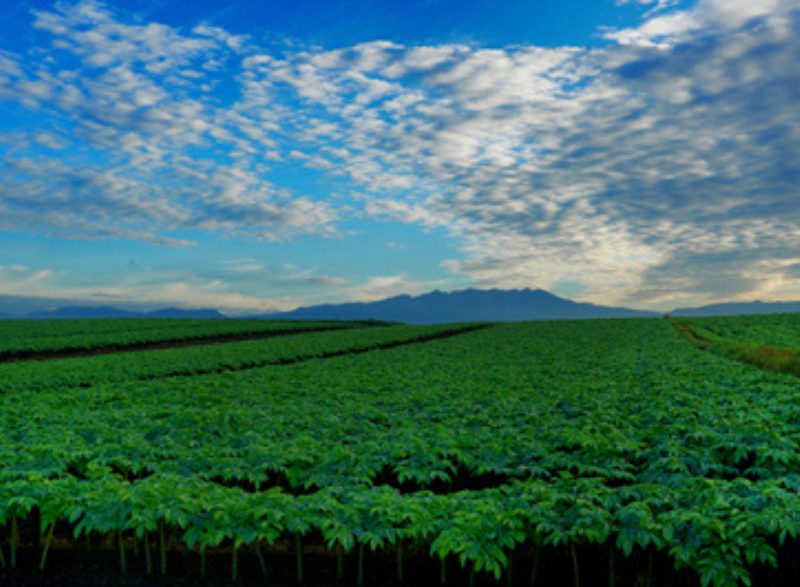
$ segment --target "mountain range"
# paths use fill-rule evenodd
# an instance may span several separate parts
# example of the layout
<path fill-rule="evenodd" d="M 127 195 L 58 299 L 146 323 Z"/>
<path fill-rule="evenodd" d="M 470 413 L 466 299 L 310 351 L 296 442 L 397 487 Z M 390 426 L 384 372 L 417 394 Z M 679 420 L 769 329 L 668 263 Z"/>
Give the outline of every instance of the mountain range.
<path fill-rule="evenodd" d="M 223 314 L 214 309 L 192 309 L 166 308 L 149 312 L 131 311 L 109 306 L 68 306 L 55 309 L 39 311 L 14 316 L 4 313 L 0 313 L 0 319 L 74 319 L 97 318 L 226 318 Z"/>
<path fill-rule="evenodd" d="M 713 304 L 700 307 L 690 308 L 679 308 L 672 311 L 668 314 L 675 316 L 683 316 L 687 317 L 700 316 L 723 316 L 747 314 L 762 314 L 789 313 L 800 312 L 800 302 L 769 302 L 753 301 L 755 302 L 737 303 L 727 303 Z"/>
<path fill-rule="evenodd" d="M 467 289 L 448 292 L 435 291 L 417 296 L 401 295 L 373 302 L 359 302 L 302 307 L 289 312 L 273 313 L 246 317 L 272 319 L 302 319 L 379 320 L 421 324 L 426 323 L 566 319 L 657 317 L 660 313 L 582 303 L 565 299 L 540 289 L 491 290 Z M 225 318 L 224 314 L 215 309 L 194 309 L 166 308 L 152 311 L 128 310 L 106 305 L 91 306 L 67 304 L 56 308 L 38 309 L 20 312 L 19 307 L 42 306 L 43 300 L 34 298 L 25 299 L 0 296 L 0 319 L 129 318 Z M 700 316 L 800 312 L 800 302 L 776 302 L 768 303 L 755 301 L 748 303 L 722 303 L 693 308 L 680 308 L 668 313 L 675 316 Z"/>
<path fill-rule="evenodd" d="M 489 321 L 513 321 L 554 319 L 646 317 L 659 315 L 655 313 L 628 309 L 607 307 L 567 300 L 540 289 L 504 290 L 467 289 L 450 292 L 435 291 L 415 297 L 402 295 L 374 302 L 311 306 L 269 316 L 274 318 L 291 319 L 322 319 L 363 320 L 372 319 L 417 324 L 434 323 Z"/>

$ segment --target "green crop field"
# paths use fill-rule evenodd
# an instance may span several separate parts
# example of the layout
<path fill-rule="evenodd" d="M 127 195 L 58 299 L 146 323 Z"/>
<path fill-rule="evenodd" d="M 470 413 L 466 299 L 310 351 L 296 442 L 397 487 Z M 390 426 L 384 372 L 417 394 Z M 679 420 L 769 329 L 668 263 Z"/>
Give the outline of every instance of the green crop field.
<path fill-rule="evenodd" d="M 726 358 L 746 362 L 766 370 L 800 376 L 800 314 L 774 314 L 770 315 L 747 315 L 727 317 L 679 318 L 674 322 L 686 337 L 699 346 Z"/>
<path fill-rule="evenodd" d="M 690 341 L 669 320 L 643 319 L 414 326 L 322 323 L 281 325 L 288 332 L 256 340 L 224 342 L 215 337 L 237 335 L 236 322 L 135 322 L 126 326 L 100 320 L 72 324 L 1 322 L 11 362 L 0 365 L 0 574 L 23 573 L 22 558 L 46 574 L 49 554 L 58 547 L 78 553 L 86 541 L 116 557 L 119 574 L 178 573 L 166 563 L 175 552 L 183 552 L 202 578 L 207 556 L 224 556 L 231 581 L 242 581 L 240 566 L 251 564 L 264 571 L 257 584 L 286 584 L 276 561 L 291 557 L 291 583 L 318 577 L 308 561 L 328 566 L 332 583 L 369 586 L 380 568 L 382 583 L 634 587 L 645 585 L 795 585 L 800 578 L 797 561 L 800 542 L 800 387 L 795 377 L 769 372 L 704 351 Z M 137 340 L 181 341 L 189 331 L 193 340 L 216 339 L 213 345 L 136 351 Z M 63 350 L 79 348 L 78 339 L 119 352 L 87 357 L 58 357 Z M 266 332 L 278 325 L 241 322 L 241 333 Z M 21 353 L 36 350 L 37 356 L 19 361 Z M 775 322 L 797 330 L 792 320 Z"/>
<path fill-rule="evenodd" d="M 754 343 L 786 348 L 800 348 L 800 314 L 769 314 L 765 315 L 748 315 L 725 317 L 708 317 L 684 319 L 709 331 L 723 338 L 734 339 L 744 342 Z"/>
<path fill-rule="evenodd" d="M 44 353 L 64 353 L 112 350 L 140 347 L 162 343 L 179 343 L 213 338 L 218 339 L 251 336 L 266 336 L 299 332 L 354 327 L 356 323 L 346 323 L 314 321 L 217 320 L 141 319 L 78 319 L 74 320 L 38 320 L 34 321 L 0 320 L 0 359 L 33 358 Z"/>

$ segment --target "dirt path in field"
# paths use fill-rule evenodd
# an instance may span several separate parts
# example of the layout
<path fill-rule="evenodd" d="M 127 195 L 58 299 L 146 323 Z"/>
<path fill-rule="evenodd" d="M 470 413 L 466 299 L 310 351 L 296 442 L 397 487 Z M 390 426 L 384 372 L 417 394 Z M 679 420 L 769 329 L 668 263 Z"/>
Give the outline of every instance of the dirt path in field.
<path fill-rule="evenodd" d="M 748 364 L 763 370 L 800 377 L 800 349 L 788 348 L 778 348 L 770 345 L 762 344 L 753 345 L 746 342 L 732 339 L 708 340 L 692 329 L 691 325 L 676 319 L 669 319 L 675 328 L 691 343 L 701 349 L 729 360 Z"/>
<path fill-rule="evenodd" d="M 706 350 L 711 346 L 712 342 L 699 336 L 684 323 L 673 318 L 669 318 L 670 323 L 690 342 L 703 350 Z"/>

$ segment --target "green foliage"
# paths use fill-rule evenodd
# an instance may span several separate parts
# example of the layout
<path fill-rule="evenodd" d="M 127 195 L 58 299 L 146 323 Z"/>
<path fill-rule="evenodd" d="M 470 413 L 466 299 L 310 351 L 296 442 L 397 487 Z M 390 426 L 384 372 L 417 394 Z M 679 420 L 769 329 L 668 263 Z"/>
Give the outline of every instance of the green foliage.
<path fill-rule="evenodd" d="M 711 351 L 726 358 L 751 364 L 763 369 L 800 376 L 800 314 L 771 314 L 722 317 L 707 317 L 691 319 L 682 318 L 675 321 L 676 325 L 691 339 Z"/>
<path fill-rule="evenodd" d="M 243 370 L 375 349 L 473 329 L 473 325 L 460 325 L 406 326 L 357 328 L 355 323 L 343 332 L 344 326 L 313 322 L 304 324 L 260 321 L 253 324 L 246 321 L 233 323 L 242 330 L 231 333 L 250 334 L 257 325 L 264 333 L 285 334 L 278 338 L 195 346 L 181 348 L 108 354 L 79 358 L 65 358 L 43 362 L 19 362 L 0 365 L 0 393 L 24 393 L 61 390 L 65 388 L 84 387 L 179 376 L 193 376 Z M 208 328 L 185 326 L 184 338 L 191 336 L 210 336 L 214 333 Z M 177 329 L 156 332 L 161 336 L 181 336 L 181 331 Z M 326 330 L 322 332 L 307 332 L 318 329 Z M 222 333 L 232 329 L 231 324 Z M 157 336 L 148 330 L 148 336 Z"/>
<path fill-rule="evenodd" d="M 776 545 L 800 535 L 800 402 L 795 381 L 696 351 L 666 320 L 617 320 L 501 324 L 475 331 L 466 325 L 354 329 L 192 349 L 57 361 L 43 365 L 4 365 L 0 402 L 0 527 L 38 516 L 43 531 L 57 521 L 71 522 L 74 534 L 127 532 L 141 538 L 167 528 L 191 548 L 272 544 L 282 538 L 320 537 L 330 549 L 391 550 L 400 544 L 425 547 L 433 557 L 458 559 L 461 565 L 499 577 L 519 544 L 548 545 L 547 551 L 582 545 L 610 544 L 629 557 L 637 550 L 660 551 L 713 587 L 748 584 L 751 564 L 777 565 Z"/>
<path fill-rule="evenodd" d="M 74 319 L 70 320 L 0 320 L 0 358 L 39 353 L 69 352 L 124 348 L 164 342 L 173 343 L 215 338 L 244 336 L 256 334 L 277 334 L 364 326 L 363 323 L 351 322 L 251 320 L 220 319 Z"/>

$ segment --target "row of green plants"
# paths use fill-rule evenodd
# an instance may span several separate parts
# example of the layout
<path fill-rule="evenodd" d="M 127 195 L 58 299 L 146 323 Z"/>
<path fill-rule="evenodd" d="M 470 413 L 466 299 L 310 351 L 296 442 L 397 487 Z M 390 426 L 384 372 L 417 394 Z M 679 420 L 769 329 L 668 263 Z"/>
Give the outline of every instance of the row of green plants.
<path fill-rule="evenodd" d="M 566 549 L 573 555 L 578 582 L 577 549 L 602 544 L 612 558 L 646 550 L 671 558 L 676 566 L 692 570 L 703 584 L 724 587 L 749 584 L 752 565 L 776 565 L 781 544 L 797 536 L 800 477 L 800 393 L 795 380 L 728 361 L 690 345 L 667 320 L 506 323 L 413 345 L 226 373 L 48 388 L 29 394 L 22 387 L 0 396 L 0 508 L 6 554 L 13 550 L 22 520 L 39 520 L 44 540 L 59 519 L 74 533 L 146 533 L 176 532 L 187 547 L 262 546 L 284 538 L 302 542 L 321 536 L 332 553 L 386 551 L 423 546 L 435 559 L 456 559 L 476 573 L 508 573 L 511 552 L 523 548 L 538 554 L 530 561 L 533 578 L 539 554 Z"/>
<path fill-rule="evenodd" d="M 367 323 L 330 321 L 301 321 L 216 319 L 212 320 L 184 319 L 88 319 L 79 320 L 0 320 L 0 359 L 43 353 L 92 350 L 104 348 L 121 348 L 166 342 L 178 342 L 210 338 L 307 331 L 363 326 Z"/>
<path fill-rule="evenodd" d="M 800 533 L 800 520 L 796 514 L 800 501 L 795 488 L 779 482 L 724 482 L 697 478 L 675 487 L 641 484 L 611 489 L 600 478 L 579 478 L 564 474 L 553 480 L 529 479 L 490 489 L 442 494 L 426 491 L 405 494 L 391 487 L 333 487 L 298 497 L 276 489 L 252 494 L 191 478 L 163 474 L 130 483 L 104 467 L 94 466 L 85 479 L 63 478 L 10 483 L 2 486 L 0 520 L 6 528 L 6 544 L 1 549 L 3 566 L 14 568 L 23 537 L 38 533 L 40 546 L 40 569 L 45 569 L 56 526 L 70 538 L 103 537 L 118 550 L 122 573 L 127 569 L 131 540 L 140 541 L 146 551 L 146 572 L 166 572 L 166 550 L 177 542 L 202 554 L 222 550 L 232 553 L 232 575 L 236 574 L 236 550 L 246 548 L 258 553 L 281 539 L 295 544 L 298 577 L 303 577 L 303 544 L 318 539 L 339 559 L 355 553 L 358 561 L 358 585 L 363 584 L 364 558 L 372 552 L 392 553 L 398 560 L 398 579 L 402 579 L 403 553 L 422 548 L 439 561 L 456 560 L 471 573 L 487 573 L 498 579 L 508 572 L 514 552 L 526 545 L 533 545 L 527 582 L 535 585 L 542 552 L 546 558 L 566 549 L 575 558 L 572 583 L 579 584 L 580 564 L 574 549 L 588 545 L 603 546 L 608 553 L 608 583 L 615 584 L 614 560 L 640 552 L 667 551 L 678 566 L 696 569 L 705 584 L 728 585 L 747 584 L 748 568 L 757 563 L 775 565 L 779 545 Z"/>
<path fill-rule="evenodd" d="M 412 343 L 438 337 L 453 335 L 479 327 L 479 325 L 461 324 L 457 325 L 402 325 L 325 330 L 320 332 L 298 331 L 291 336 L 159 350 L 104 354 L 90 357 L 56 359 L 45 362 L 23 361 L 0 365 L 0 393 L 25 393 L 49 390 L 57 392 L 69 388 L 180 376 L 187 376 L 245 370 L 254 368 L 371 350 L 401 344 Z"/>
<path fill-rule="evenodd" d="M 681 321 L 703 329 L 725 339 L 780 348 L 800 348 L 800 313 L 781 313 L 777 314 L 757 314 L 733 316 L 713 316 L 686 318 L 678 318 Z"/>
<path fill-rule="evenodd" d="M 787 337 L 794 329 L 789 327 L 782 335 L 770 336 L 763 332 L 763 321 L 741 320 L 761 317 L 759 316 L 736 316 L 733 325 L 726 328 L 724 320 L 716 319 L 707 324 L 706 318 L 701 320 L 680 318 L 674 321 L 678 329 L 692 342 L 703 349 L 731 360 L 746 362 L 759 368 L 800 377 L 800 339 Z M 762 342 L 764 340 L 781 340 L 795 346 L 787 347 L 778 347 Z M 800 335 L 799 328 L 796 335 Z"/>

